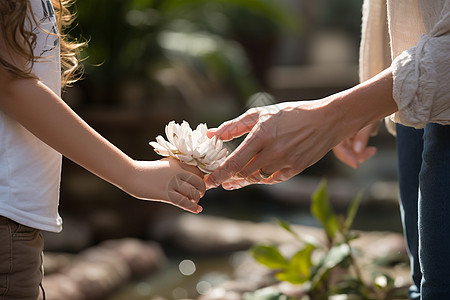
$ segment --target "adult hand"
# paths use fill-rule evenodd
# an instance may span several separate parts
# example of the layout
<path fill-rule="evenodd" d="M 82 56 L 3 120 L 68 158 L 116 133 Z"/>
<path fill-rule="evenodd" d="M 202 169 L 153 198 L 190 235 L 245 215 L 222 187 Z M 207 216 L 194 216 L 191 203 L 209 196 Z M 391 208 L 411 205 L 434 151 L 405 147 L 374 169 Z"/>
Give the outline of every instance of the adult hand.
<path fill-rule="evenodd" d="M 203 173 L 196 168 L 171 158 L 168 158 L 156 161 L 134 161 L 134 169 L 132 175 L 128 176 L 127 186 L 122 187 L 126 192 L 135 197 L 141 199 L 168 203 L 193 213 L 200 213 L 202 208 L 198 203 L 200 199 L 205 193 L 205 184 L 203 180 Z"/>
<path fill-rule="evenodd" d="M 379 122 L 375 122 L 365 127 L 358 132 L 353 136 L 346 139 L 333 148 L 333 151 L 336 157 L 343 162 L 353 168 L 358 168 L 359 164 L 366 161 L 374 155 L 375 155 L 377 151 L 376 147 L 368 147 L 368 141 L 370 137 L 377 129 L 379 125 Z"/>
<path fill-rule="evenodd" d="M 226 189 L 234 189 L 255 183 L 273 184 L 287 180 L 316 162 L 321 158 L 346 136 L 342 136 L 342 130 L 337 130 L 339 116 L 333 112 L 329 104 L 331 100 L 326 98 L 321 100 L 308 101 L 288 102 L 263 107 L 253 108 L 237 118 L 226 122 L 216 129 L 212 129 L 207 133 L 210 137 L 217 136 L 226 141 L 230 140 L 248 133 L 245 139 L 227 159 L 224 163 L 205 179 L 207 188 L 216 187 L 221 184 Z"/>

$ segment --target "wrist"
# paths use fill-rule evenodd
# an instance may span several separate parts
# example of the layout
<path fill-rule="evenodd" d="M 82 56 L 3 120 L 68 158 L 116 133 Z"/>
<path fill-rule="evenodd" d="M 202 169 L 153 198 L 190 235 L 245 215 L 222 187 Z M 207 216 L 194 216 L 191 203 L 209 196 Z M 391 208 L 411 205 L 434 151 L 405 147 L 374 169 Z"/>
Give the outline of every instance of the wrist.
<path fill-rule="evenodd" d="M 99 176 L 127 193 L 129 191 L 133 181 L 139 171 L 138 162 L 127 156 L 125 154 L 120 161 L 116 161 L 113 166 L 112 165 L 105 177 Z"/>
<path fill-rule="evenodd" d="M 336 116 L 338 122 L 345 124 L 342 134 L 346 138 L 354 134 L 363 128 L 367 126 L 378 122 L 385 117 L 393 113 L 398 109 L 392 95 L 392 74 L 389 68 L 374 77 L 352 88 L 331 96 L 332 100 L 329 102 L 330 114 Z"/>

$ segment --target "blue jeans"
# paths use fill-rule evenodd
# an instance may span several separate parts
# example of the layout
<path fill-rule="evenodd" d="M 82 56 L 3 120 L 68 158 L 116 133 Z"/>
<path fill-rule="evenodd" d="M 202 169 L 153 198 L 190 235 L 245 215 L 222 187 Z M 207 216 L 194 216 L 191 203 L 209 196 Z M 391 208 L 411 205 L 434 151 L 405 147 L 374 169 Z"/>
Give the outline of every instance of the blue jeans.
<path fill-rule="evenodd" d="M 429 124 L 423 129 L 419 130 L 397 124 L 397 146 L 399 170 L 400 204 L 403 227 L 410 259 L 413 284 L 410 288 L 409 295 L 411 299 L 431 300 L 440 299 L 450 299 L 450 126 L 444 126 L 436 124 Z"/>

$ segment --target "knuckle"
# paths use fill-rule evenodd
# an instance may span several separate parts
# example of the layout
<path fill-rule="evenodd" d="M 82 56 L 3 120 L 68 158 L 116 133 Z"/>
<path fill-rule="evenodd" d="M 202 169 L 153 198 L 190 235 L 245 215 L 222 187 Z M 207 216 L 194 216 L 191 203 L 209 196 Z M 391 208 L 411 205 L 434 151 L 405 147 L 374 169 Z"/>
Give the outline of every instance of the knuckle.
<path fill-rule="evenodd" d="M 206 183 L 202 180 L 200 183 L 200 187 L 198 188 L 200 188 L 199 192 L 200 194 L 204 194 L 206 191 Z"/>
<path fill-rule="evenodd" d="M 271 143 L 272 139 L 268 130 L 265 129 L 263 124 L 261 122 L 260 124 L 257 129 L 258 130 L 255 130 L 254 134 L 249 141 L 249 143 L 255 143 L 259 144 L 263 146 Z"/>
<path fill-rule="evenodd" d="M 252 121 L 257 121 L 260 117 L 263 112 L 263 110 L 261 108 L 255 107 L 254 108 L 250 108 L 244 115 L 249 119 L 254 120 Z"/>
<path fill-rule="evenodd" d="M 260 176 L 249 176 L 251 177 L 247 178 L 246 182 L 247 182 L 252 184 L 260 182 L 261 178 L 258 177 Z"/>

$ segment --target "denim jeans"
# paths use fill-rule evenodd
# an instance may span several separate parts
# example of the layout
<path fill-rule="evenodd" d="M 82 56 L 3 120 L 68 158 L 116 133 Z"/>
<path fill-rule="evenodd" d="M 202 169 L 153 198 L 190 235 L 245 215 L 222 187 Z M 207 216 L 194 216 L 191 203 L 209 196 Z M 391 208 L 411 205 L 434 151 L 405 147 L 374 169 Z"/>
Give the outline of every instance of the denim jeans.
<path fill-rule="evenodd" d="M 409 295 L 411 299 L 431 300 L 438 299 L 450 299 L 450 126 L 444 126 L 436 124 L 429 124 L 423 129 L 419 130 L 397 124 L 397 146 L 399 170 L 400 204 L 403 227 L 410 259 L 413 284 L 410 288 Z"/>

